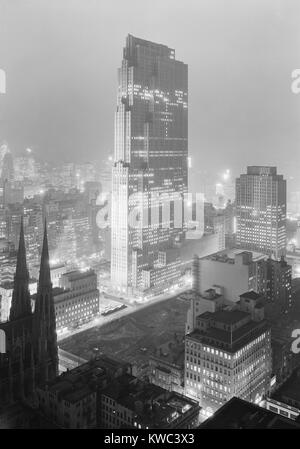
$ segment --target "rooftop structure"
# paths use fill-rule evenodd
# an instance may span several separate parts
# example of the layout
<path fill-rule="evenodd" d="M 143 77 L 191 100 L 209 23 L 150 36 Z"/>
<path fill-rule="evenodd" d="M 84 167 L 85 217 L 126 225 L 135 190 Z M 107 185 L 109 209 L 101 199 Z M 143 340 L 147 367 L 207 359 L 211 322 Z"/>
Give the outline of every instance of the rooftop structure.
<path fill-rule="evenodd" d="M 300 422 L 299 424 L 287 418 L 278 415 L 270 411 L 235 397 L 220 408 L 213 416 L 200 425 L 199 429 L 300 429 Z"/>

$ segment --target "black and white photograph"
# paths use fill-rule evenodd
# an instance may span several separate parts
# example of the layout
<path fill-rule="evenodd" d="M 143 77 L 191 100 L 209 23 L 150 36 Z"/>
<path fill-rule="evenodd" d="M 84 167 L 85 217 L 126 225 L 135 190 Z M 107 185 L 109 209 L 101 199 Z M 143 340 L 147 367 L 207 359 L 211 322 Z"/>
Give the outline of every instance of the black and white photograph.
<path fill-rule="evenodd" d="M 0 430 L 97 430 L 100 447 L 199 446 L 202 438 L 209 430 L 300 429 L 300 0 L 0 0 Z"/>

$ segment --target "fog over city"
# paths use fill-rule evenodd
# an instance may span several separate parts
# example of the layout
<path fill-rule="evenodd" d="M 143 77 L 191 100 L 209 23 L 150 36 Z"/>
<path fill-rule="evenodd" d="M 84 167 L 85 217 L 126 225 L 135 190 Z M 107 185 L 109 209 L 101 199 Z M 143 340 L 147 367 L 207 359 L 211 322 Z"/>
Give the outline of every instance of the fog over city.
<path fill-rule="evenodd" d="M 38 153 L 53 160 L 59 157 L 67 160 L 95 159 L 113 150 L 113 131 L 116 100 L 116 68 L 119 62 L 124 38 L 128 33 L 157 42 L 162 42 L 176 50 L 176 58 L 189 64 L 189 153 L 193 160 L 191 179 L 197 189 L 196 179 L 198 171 L 219 172 L 229 168 L 237 175 L 245 165 L 253 163 L 275 165 L 289 177 L 294 177 L 299 170 L 300 98 L 291 93 L 291 72 L 300 65 L 299 56 L 300 29 L 299 20 L 300 3 L 296 0 L 226 0 L 188 0 L 183 3 L 171 0 L 143 0 L 113 1 L 90 0 L 87 5 L 85 0 L 0 0 L 0 58 L 7 75 L 6 117 L 2 125 L 4 134 L 12 149 L 18 152 L 25 147 L 33 147 Z M 300 190 L 299 182 L 290 179 L 289 189 Z"/>
<path fill-rule="evenodd" d="M 155 444 L 202 444 L 202 429 L 300 429 L 300 20 L 300 0 L 0 0 L 0 429 L 98 429 L 98 444 L 119 444 L 123 447 L 143 447 Z"/>

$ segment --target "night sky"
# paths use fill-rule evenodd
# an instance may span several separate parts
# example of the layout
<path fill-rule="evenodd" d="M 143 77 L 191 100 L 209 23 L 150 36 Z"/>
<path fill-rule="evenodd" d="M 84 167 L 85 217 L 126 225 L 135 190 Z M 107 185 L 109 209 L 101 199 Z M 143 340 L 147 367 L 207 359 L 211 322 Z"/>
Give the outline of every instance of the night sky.
<path fill-rule="evenodd" d="M 7 75 L 7 95 L 0 98 L 4 105 L 4 121 L 0 130 L 0 139 L 6 139 L 15 154 L 27 147 L 33 147 L 44 159 L 82 161 L 100 159 L 113 149 L 113 129 L 117 87 L 117 70 L 122 58 L 122 51 L 127 33 L 176 48 L 176 57 L 189 65 L 189 150 L 193 160 L 194 171 L 212 170 L 217 173 L 229 167 L 236 174 L 244 170 L 247 164 L 275 164 L 286 177 L 298 177 L 299 181 L 291 181 L 290 185 L 300 190 L 300 97 L 291 92 L 291 72 L 300 66 L 300 0 L 83 0 L 0 0 L 0 68 L 5 68 Z"/>

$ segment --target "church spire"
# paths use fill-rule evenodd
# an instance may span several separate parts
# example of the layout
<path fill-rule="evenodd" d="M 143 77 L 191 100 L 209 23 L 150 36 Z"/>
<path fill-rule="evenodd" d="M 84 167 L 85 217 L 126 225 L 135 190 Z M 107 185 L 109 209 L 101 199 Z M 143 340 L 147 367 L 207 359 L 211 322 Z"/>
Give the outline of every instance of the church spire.
<path fill-rule="evenodd" d="M 39 288 L 47 288 L 52 287 L 50 270 L 49 253 L 48 247 L 47 230 L 47 225 L 46 220 L 45 218 L 44 229 L 43 246 L 42 248 L 41 261 L 39 279 Z"/>
<path fill-rule="evenodd" d="M 58 351 L 57 346 L 56 323 L 55 311 L 51 279 L 47 233 L 47 225 L 45 219 L 45 225 L 43 243 L 40 268 L 39 280 L 36 298 L 35 311 L 35 336 L 39 357 L 40 371 L 38 375 L 39 380 L 44 382 L 50 380 L 58 375 Z"/>
<path fill-rule="evenodd" d="M 18 252 L 17 257 L 17 261 L 16 270 L 14 278 L 14 287 L 10 312 L 10 320 L 15 320 L 29 315 L 32 313 L 31 306 L 30 294 L 29 289 L 29 273 L 27 268 L 25 243 L 24 234 L 23 217 L 21 217 L 21 222 L 19 244 Z"/>

